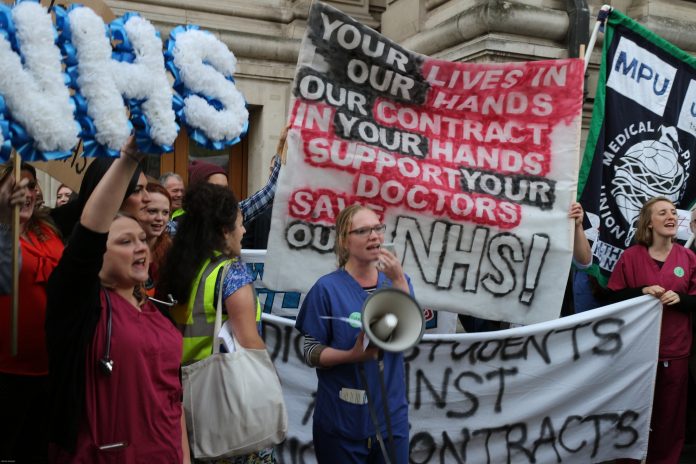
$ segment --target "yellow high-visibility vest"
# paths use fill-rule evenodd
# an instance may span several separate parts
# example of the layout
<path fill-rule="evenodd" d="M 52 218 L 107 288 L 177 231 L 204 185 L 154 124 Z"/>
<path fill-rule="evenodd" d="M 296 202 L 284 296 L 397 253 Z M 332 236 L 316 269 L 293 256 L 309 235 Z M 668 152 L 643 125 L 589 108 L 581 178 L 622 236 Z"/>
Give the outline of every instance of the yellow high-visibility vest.
<path fill-rule="evenodd" d="M 185 212 L 183 209 L 179 208 L 180 209 L 176 209 L 171 215 L 170 220 L 173 220 L 180 216 L 184 214 Z"/>
<path fill-rule="evenodd" d="M 237 262 L 237 258 L 230 259 L 226 258 L 220 253 L 216 251 L 214 259 L 205 261 L 192 284 L 189 298 L 186 304 L 179 304 L 173 307 L 171 311 L 172 316 L 183 335 L 183 343 L 182 364 L 188 364 L 206 358 L 212 353 L 213 335 L 216 313 L 216 285 L 222 291 L 223 281 L 218 282 L 221 271 L 227 263 Z M 256 317 L 257 323 L 261 318 L 261 306 L 254 290 L 256 302 Z M 227 318 L 227 312 L 223 310 L 222 315 L 223 323 Z"/>

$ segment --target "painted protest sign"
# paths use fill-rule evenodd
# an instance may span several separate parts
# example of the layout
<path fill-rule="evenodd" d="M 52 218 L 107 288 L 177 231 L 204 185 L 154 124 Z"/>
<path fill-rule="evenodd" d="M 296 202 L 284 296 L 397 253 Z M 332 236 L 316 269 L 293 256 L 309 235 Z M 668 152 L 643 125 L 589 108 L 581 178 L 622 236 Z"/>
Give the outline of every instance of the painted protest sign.
<path fill-rule="evenodd" d="M 604 284 L 624 249 L 632 243 L 640 207 L 650 198 L 660 195 L 670 198 L 680 209 L 688 210 L 696 199 L 696 184 L 694 180 L 691 153 L 696 152 L 696 59 L 646 29 L 614 9 L 607 20 L 603 53 L 592 121 L 579 178 L 579 197 L 587 214 L 585 226 L 593 243 L 594 265 L 590 271 Z"/>
<path fill-rule="evenodd" d="M 330 7 L 316 2 L 311 9 L 294 85 L 295 100 L 290 117 L 288 161 L 282 172 L 275 200 L 269 247 L 269 266 L 265 279 L 271 287 L 307 291 L 318 277 L 333 270 L 334 220 L 343 206 L 357 202 L 373 207 L 388 226 L 386 240 L 395 242 L 397 252 L 413 282 L 419 301 L 425 306 L 524 324 L 557 318 L 570 262 L 571 226 L 566 216 L 575 188 L 582 93 L 582 62 L 573 60 L 501 64 L 464 64 L 441 61 L 412 53 Z"/>
<path fill-rule="evenodd" d="M 263 280 L 266 257 L 266 250 L 260 250 L 242 249 L 242 258 L 254 280 L 254 284 L 263 312 L 269 314 L 285 317 L 295 318 L 305 294 L 295 291 L 285 291 L 281 289 L 275 290 L 268 287 Z M 426 325 L 426 333 L 454 333 L 456 329 L 456 314 L 445 311 L 439 311 L 424 307 L 424 317 Z"/>
<path fill-rule="evenodd" d="M 426 335 L 421 343 L 405 354 L 407 391 L 409 406 L 411 463 L 580 463 L 601 462 L 617 458 L 643 458 L 646 454 L 659 340 L 661 305 L 656 298 L 643 297 L 558 320 L 494 333 L 449 335 Z M 315 463 L 311 441 L 313 398 L 317 381 L 302 360 L 302 337 L 289 320 L 264 315 L 265 341 L 281 378 L 289 416 L 289 436 L 280 449 L 281 463 Z"/>

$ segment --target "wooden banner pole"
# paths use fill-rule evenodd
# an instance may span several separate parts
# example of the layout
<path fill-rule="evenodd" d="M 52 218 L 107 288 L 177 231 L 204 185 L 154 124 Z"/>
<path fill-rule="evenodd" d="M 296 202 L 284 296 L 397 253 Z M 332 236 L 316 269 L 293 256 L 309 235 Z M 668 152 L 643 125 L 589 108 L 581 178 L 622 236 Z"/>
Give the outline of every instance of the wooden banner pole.
<path fill-rule="evenodd" d="M 18 352 L 18 324 L 19 302 L 19 244 L 20 232 L 19 213 L 22 205 L 15 205 L 13 209 L 12 224 L 13 237 L 12 250 L 12 299 L 11 322 L 11 356 L 17 356 Z M 15 151 L 13 171 L 13 176 L 15 181 L 15 185 L 19 183 L 21 179 L 21 156 Z"/>

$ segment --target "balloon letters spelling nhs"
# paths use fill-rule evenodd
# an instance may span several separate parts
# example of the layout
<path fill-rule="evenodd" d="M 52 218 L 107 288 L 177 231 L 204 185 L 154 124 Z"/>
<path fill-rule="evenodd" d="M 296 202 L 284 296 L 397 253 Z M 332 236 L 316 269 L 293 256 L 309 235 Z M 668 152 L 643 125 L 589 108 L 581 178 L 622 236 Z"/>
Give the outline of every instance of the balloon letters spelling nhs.
<path fill-rule="evenodd" d="M 136 14 L 128 13 L 107 26 L 90 8 L 74 5 L 67 10 L 55 7 L 55 28 L 49 12 L 36 1 L 19 1 L 12 9 L 0 3 L 0 161 L 7 159 L 12 145 L 25 160 L 46 160 L 67 157 L 81 137 L 85 156 L 117 156 L 119 149 L 133 130 L 140 150 L 157 154 L 171 151 L 179 129 L 177 120 L 187 126 L 193 139 L 208 148 L 219 149 L 238 142 L 248 129 L 248 114 L 244 98 L 236 88 L 233 78 L 237 61 L 226 46 L 211 34 L 192 26 L 176 28 L 171 34 L 164 54 L 162 41 L 152 24 Z M 168 80 L 167 70 L 174 76 L 173 89 Z"/>

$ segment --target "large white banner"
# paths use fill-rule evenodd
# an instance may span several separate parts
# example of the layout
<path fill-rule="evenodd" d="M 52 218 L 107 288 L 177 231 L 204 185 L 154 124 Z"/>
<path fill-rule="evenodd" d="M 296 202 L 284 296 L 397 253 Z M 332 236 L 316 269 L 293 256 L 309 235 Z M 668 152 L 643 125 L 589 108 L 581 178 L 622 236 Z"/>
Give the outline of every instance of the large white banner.
<path fill-rule="evenodd" d="M 656 298 L 646 296 L 550 322 L 492 333 L 451 335 L 426 335 L 420 344 L 405 354 L 407 391 L 409 406 L 411 463 L 534 463 L 541 464 L 564 463 L 591 464 L 618 458 L 642 459 L 646 455 L 659 341 L 661 306 Z M 315 463 L 311 431 L 316 374 L 302 362 L 302 339 L 289 320 L 264 314 L 265 340 L 281 379 L 289 416 L 289 436 L 279 450 L 281 463 Z"/>
<path fill-rule="evenodd" d="M 572 248 L 572 222 L 566 218 L 569 205 L 575 197 L 582 102 L 583 62 L 575 59 L 519 63 L 470 64 L 441 61 L 411 52 L 332 8 L 315 1 L 310 12 L 293 89 L 295 98 L 290 117 L 287 164 L 282 170 L 275 198 L 265 281 L 269 286 L 306 292 L 319 277 L 334 270 L 335 217 L 344 206 L 358 202 L 374 209 L 388 227 L 385 241 L 396 243 L 396 252 L 413 282 L 417 298 L 424 306 L 525 324 L 553 319 L 559 314 Z"/>

